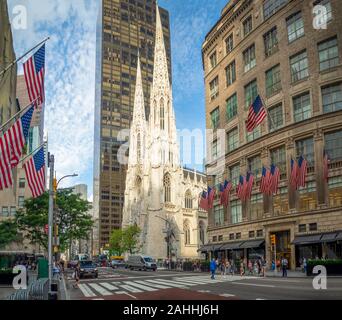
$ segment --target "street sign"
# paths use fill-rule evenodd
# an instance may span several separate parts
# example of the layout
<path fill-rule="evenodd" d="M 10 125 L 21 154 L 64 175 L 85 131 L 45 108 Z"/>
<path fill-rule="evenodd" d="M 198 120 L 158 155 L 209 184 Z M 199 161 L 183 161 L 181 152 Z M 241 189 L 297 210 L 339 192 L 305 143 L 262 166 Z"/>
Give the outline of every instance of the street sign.
<path fill-rule="evenodd" d="M 44 227 L 44 230 L 45 234 L 48 234 L 49 230 L 49 226 L 47 223 Z"/>

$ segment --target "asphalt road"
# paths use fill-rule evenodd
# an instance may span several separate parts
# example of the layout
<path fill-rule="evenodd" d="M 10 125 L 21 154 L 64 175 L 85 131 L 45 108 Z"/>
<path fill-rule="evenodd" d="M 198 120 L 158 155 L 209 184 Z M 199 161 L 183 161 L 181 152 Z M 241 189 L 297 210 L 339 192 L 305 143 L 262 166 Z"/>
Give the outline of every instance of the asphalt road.
<path fill-rule="evenodd" d="M 223 279 L 220 275 L 216 276 L 216 280 L 211 280 L 209 274 L 205 273 L 193 273 L 162 271 L 153 272 L 133 271 L 123 269 L 99 268 L 99 279 L 81 279 L 79 289 L 74 289 L 71 285 L 75 282 L 70 279 L 66 282 L 70 300 L 90 299 L 103 300 L 118 300 L 122 299 L 139 300 L 162 300 L 165 296 L 169 299 L 177 299 L 181 300 L 192 299 L 206 299 L 210 300 L 221 299 L 256 300 L 317 300 L 319 299 L 338 300 L 342 299 L 342 278 L 328 278 L 327 285 L 327 290 L 314 290 L 312 283 L 312 278 L 263 278 L 253 277 L 227 276 Z"/>

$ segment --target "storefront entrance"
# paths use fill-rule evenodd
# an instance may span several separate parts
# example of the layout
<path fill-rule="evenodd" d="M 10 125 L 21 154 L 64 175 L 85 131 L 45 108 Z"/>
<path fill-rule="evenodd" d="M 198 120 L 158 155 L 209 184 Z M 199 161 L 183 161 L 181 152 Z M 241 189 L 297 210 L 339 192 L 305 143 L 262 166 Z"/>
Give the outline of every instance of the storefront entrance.
<path fill-rule="evenodd" d="M 277 265 L 280 266 L 281 257 L 286 258 L 288 261 L 288 268 L 290 269 L 292 268 L 291 263 L 292 254 L 291 253 L 291 247 L 290 230 L 286 230 L 286 231 L 275 232 L 275 233 L 271 232 L 271 233 L 276 235 L 276 255 Z M 274 260 L 274 252 L 272 252 L 271 255 L 272 260 Z"/>

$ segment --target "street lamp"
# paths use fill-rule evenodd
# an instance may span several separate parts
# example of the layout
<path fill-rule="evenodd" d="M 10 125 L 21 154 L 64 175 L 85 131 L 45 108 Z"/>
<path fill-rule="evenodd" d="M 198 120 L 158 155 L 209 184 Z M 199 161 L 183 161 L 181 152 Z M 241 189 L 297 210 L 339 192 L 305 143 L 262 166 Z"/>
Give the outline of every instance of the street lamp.
<path fill-rule="evenodd" d="M 171 257 L 170 250 L 171 242 L 170 244 L 171 234 L 171 225 L 170 221 L 164 218 L 157 215 L 154 216 L 157 217 L 165 221 L 166 221 L 167 225 L 167 232 L 166 230 L 167 238 L 167 252 L 169 263 L 169 264 L 168 268 L 171 269 Z"/>

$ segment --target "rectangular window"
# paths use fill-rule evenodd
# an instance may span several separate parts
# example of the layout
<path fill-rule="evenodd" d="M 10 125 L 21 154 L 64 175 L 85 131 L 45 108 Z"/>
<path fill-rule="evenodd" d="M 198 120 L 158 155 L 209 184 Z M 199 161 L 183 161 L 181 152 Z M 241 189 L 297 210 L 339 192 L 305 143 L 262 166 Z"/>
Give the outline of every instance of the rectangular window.
<path fill-rule="evenodd" d="M 216 159 L 218 154 L 218 143 L 216 139 L 214 142 L 213 140 L 212 149 L 212 155 L 213 159 Z"/>
<path fill-rule="evenodd" d="M 283 7 L 283 6 L 287 4 L 288 0 L 265 0 L 263 6 L 263 12 L 264 20 L 268 19 L 270 17 Z"/>
<path fill-rule="evenodd" d="M 252 30 L 252 16 L 249 16 L 249 17 L 245 19 L 243 23 L 243 27 L 244 37 L 246 37 Z"/>
<path fill-rule="evenodd" d="M 314 142 L 313 137 L 309 137 L 311 138 L 308 138 L 296 141 L 296 153 L 297 161 L 301 155 L 302 156 L 307 160 L 308 164 L 308 172 L 313 172 L 314 170 Z"/>
<path fill-rule="evenodd" d="M 280 171 L 282 180 L 283 179 L 286 178 L 286 153 L 285 146 L 282 146 L 271 150 L 270 153 L 271 163 L 278 167 Z"/>
<path fill-rule="evenodd" d="M 214 206 L 214 218 L 215 226 L 220 226 L 224 224 L 224 211 L 222 206 Z"/>
<path fill-rule="evenodd" d="M 306 224 L 300 224 L 298 227 L 298 232 L 306 232 Z"/>
<path fill-rule="evenodd" d="M 317 231 L 317 223 L 310 223 L 309 226 L 309 231 Z"/>
<path fill-rule="evenodd" d="M 213 236 L 213 242 L 217 242 L 217 236 Z"/>
<path fill-rule="evenodd" d="M 257 237 L 263 237 L 263 230 L 257 230 Z"/>
<path fill-rule="evenodd" d="M 16 214 L 16 207 L 11 207 L 10 210 L 10 216 L 14 217 Z"/>
<path fill-rule="evenodd" d="M 284 123 L 283 112 L 282 104 L 280 104 L 269 108 L 268 111 L 268 119 L 269 131 L 271 132 L 276 130 L 282 127 Z"/>
<path fill-rule="evenodd" d="M 320 65 L 320 71 L 322 71 L 330 69 L 335 67 L 339 65 L 339 56 L 337 38 L 336 36 L 318 44 L 319 59 Z"/>
<path fill-rule="evenodd" d="M 230 152 L 238 148 L 239 144 L 239 138 L 238 129 L 236 128 L 231 131 L 227 133 L 227 146 L 228 152 Z"/>
<path fill-rule="evenodd" d="M 249 169 L 253 174 L 255 178 L 259 177 L 261 174 L 261 167 L 262 167 L 261 163 L 261 159 L 260 155 L 258 155 L 248 159 L 248 167 Z"/>
<path fill-rule="evenodd" d="M 234 48 L 233 33 L 231 34 L 227 37 L 225 41 L 226 47 L 226 54 L 230 54 L 228 53 L 232 52 L 233 48 Z"/>
<path fill-rule="evenodd" d="M 223 235 L 219 235 L 218 237 L 218 241 L 221 242 L 223 241 Z"/>
<path fill-rule="evenodd" d="M 4 217 L 8 217 L 9 215 L 8 207 L 2 207 L 2 216 Z"/>
<path fill-rule="evenodd" d="M 281 80 L 280 65 L 278 64 L 266 72 L 266 96 L 269 97 L 277 93 L 281 90 L 282 86 L 281 85 Z"/>
<path fill-rule="evenodd" d="M 227 99 L 226 104 L 227 110 L 226 108 L 227 114 L 227 119 L 228 121 L 234 118 L 237 114 L 237 95 L 236 93 L 232 95 L 232 96 Z"/>
<path fill-rule="evenodd" d="M 333 162 L 342 161 L 342 131 L 335 131 L 337 132 L 329 133 L 325 134 L 325 150 L 329 156 L 330 160 L 330 162 Z"/>
<path fill-rule="evenodd" d="M 259 126 L 257 127 L 251 132 L 246 132 L 246 138 L 247 142 L 249 142 L 253 141 L 261 136 L 261 127 Z"/>
<path fill-rule="evenodd" d="M 310 94 L 311 93 L 307 92 L 293 98 L 294 118 L 294 122 L 299 122 L 310 118 L 311 116 L 311 103 Z"/>
<path fill-rule="evenodd" d="M 291 78 L 292 83 L 294 83 L 300 80 L 305 79 L 309 76 L 308 68 L 308 64 L 307 51 L 305 50 L 290 58 Z"/>
<path fill-rule="evenodd" d="M 316 5 L 320 5 L 325 7 L 326 11 L 319 14 L 322 14 L 321 21 L 323 21 L 327 23 L 331 21 L 332 19 L 332 8 L 330 0 L 320 0 L 322 1 L 317 1 L 313 4 Z"/>
<path fill-rule="evenodd" d="M 236 239 L 241 239 L 241 233 L 239 232 L 240 233 L 236 233 Z"/>
<path fill-rule="evenodd" d="M 229 240 L 233 240 L 236 238 L 234 236 L 236 235 L 234 233 L 230 233 L 232 234 L 229 234 Z"/>
<path fill-rule="evenodd" d="M 239 200 L 235 200 L 230 202 L 231 206 L 232 224 L 242 223 L 242 212 L 241 201 Z"/>
<path fill-rule="evenodd" d="M 254 238 L 255 236 L 255 231 L 249 231 L 249 238 Z"/>
<path fill-rule="evenodd" d="M 218 107 L 212 111 L 210 115 L 211 115 L 211 119 L 212 129 L 217 129 L 219 127 L 220 117 L 219 111 L 219 107 Z"/>
<path fill-rule="evenodd" d="M 239 181 L 240 171 L 240 165 L 239 164 L 229 167 L 229 178 L 231 182 L 232 180 L 233 185 L 237 185 Z"/>
<path fill-rule="evenodd" d="M 235 60 L 227 66 L 225 70 L 226 72 L 226 83 L 227 87 L 234 83 L 236 79 L 236 67 Z"/>
<path fill-rule="evenodd" d="M 210 56 L 209 60 L 210 58 L 210 66 L 212 70 L 217 64 L 217 56 L 216 51 Z"/>
<path fill-rule="evenodd" d="M 244 68 L 244 72 L 247 72 L 256 66 L 255 46 L 254 44 L 251 46 L 243 52 Z"/>
<path fill-rule="evenodd" d="M 304 23 L 301 12 L 297 12 L 288 18 L 287 19 L 288 40 L 290 43 L 303 36 L 304 36 Z"/>
<path fill-rule="evenodd" d="M 263 208 L 263 194 L 259 193 L 255 194 L 254 193 L 251 197 L 251 204 L 249 208 L 250 214 L 250 218 L 252 221 L 259 220 L 263 218 L 264 209 Z"/>
<path fill-rule="evenodd" d="M 310 181 L 306 183 L 305 187 L 301 187 L 299 190 L 300 195 L 299 200 L 299 209 L 301 212 L 315 210 L 317 207 L 317 201 L 316 182 L 314 181 Z"/>
<path fill-rule="evenodd" d="M 329 185 L 329 206 L 332 207 L 341 207 L 342 205 L 342 196 L 341 198 L 342 190 L 342 175 L 338 176 L 337 176 L 329 178 L 328 187 Z"/>
<path fill-rule="evenodd" d="M 277 31 L 277 27 L 274 27 L 264 35 L 264 36 L 265 56 L 268 57 L 272 55 L 274 53 L 278 51 L 278 44 Z"/>
<path fill-rule="evenodd" d="M 244 89 L 245 93 L 245 110 L 248 110 L 256 98 L 258 94 L 257 81 L 258 80 L 253 80 L 253 81 L 246 85 Z"/>
<path fill-rule="evenodd" d="M 332 112 L 340 110 L 342 110 L 342 81 L 341 83 L 333 84 L 322 88 L 322 92 L 323 112 L 325 113 Z"/>
<path fill-rule="evenodd" d="M 19 188 L 25 188 L 25 178 L 20 178 L 19 181 Z"/>
<path fill-rule="evenodd" d="M 218 96 L 219 92 L 218 86 L 219 84 L 218 79 L 218 75 L 215 79 L 210 82 L 210 94 L 211 100 L 215 99 Z"/>
<path fill-rule="evenodd" d="M 20 209 L 24 207 L 24 200 L 25 202 L 24 196 L 19 196 L 18 199 L 18 205 Z"/>

